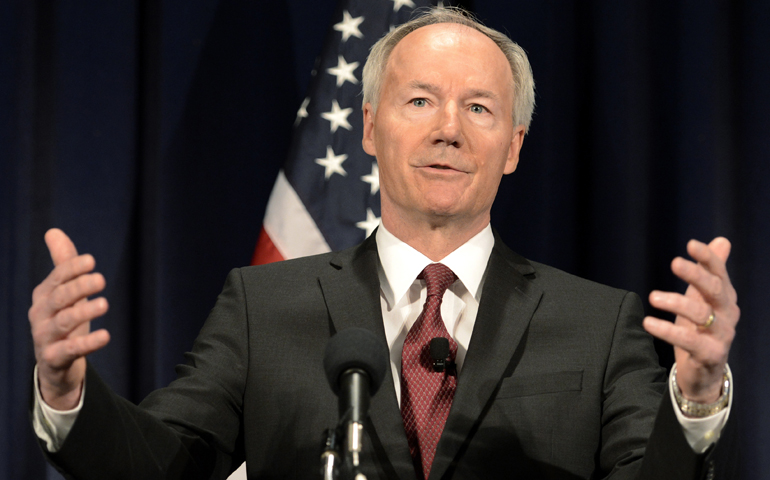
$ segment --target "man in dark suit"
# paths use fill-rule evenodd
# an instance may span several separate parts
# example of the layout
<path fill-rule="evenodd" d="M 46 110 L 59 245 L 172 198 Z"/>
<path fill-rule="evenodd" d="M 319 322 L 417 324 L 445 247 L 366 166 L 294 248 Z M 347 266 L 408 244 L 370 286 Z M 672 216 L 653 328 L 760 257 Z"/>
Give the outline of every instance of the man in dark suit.
<path fill-rule="evenodd" d="M 650 478 L 701 478 L 725 420 L 730 388 L 725 364 L 740 312 L 724 265 L 730 243 L 720 238 L 707 245 L 692 240 L 687 249 L 696 262 L 676 258 L 671 270 L 690 285 L 686 294 L 652 292 L 651 304 L 677 314 L 676 324 L 643 318 L 638 296 L 589 282 L 523 258 L 510 251 L 491 230 L 488 216 L 502 175 L 514 172 L 534 105 L 533 84 L 525 54 L 507 38 L 454 12 L 434 11 L 395 30 L 375 46 L 364 70 L 364 149 L 379 160 L 383 221 L 377 233 L 348 251 L 233 271 L 175 383 L 150 395 L 139 408 L 111 393 L 84 358 L 108 343 L 107 331 L 88 332 L 88 321 L 108 311 L 105 298 L 86 299 L 105 287 L 90 255 L 78 255 L 72 242 L 58 229 L 45 236 L 56 267 L 34 292 L 30 316 L 36 353 L 38 382 L 35 427 L 52 462 L 74 478 L 222 478 L 245 458 L 250 478 L 307 478 L 316 473 L 320 432 L 337 422 L 337 402 L 326 384 L 321 363 L 325 343 L 335 332 L 359 325 L 378 334 L 390 348 L 392 373 L 372 401 L 362 468 L 372 478 Z M 406 371 L 422 367 L 420 356 L 412 359 L 409 344 L 430 321 L 449 341 L 458 372 Z M 677 371 L 668 382 L 657 362 L 651 340 L 644 329 L 676 346 Z M 430 285 L 435 262 L 450 279 L 438 295 Z M 417 393 L 414 385 L 435 382 L 438 394 Z M 425 418 L 418 413 L 421 400 L 433 406 Z"/>

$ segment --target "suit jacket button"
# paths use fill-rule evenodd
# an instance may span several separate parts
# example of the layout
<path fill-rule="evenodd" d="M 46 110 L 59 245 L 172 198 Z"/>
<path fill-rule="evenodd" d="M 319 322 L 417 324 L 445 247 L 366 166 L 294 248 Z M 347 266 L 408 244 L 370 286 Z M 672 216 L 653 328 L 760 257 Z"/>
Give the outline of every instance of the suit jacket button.
<path fill-rule="evenodd" d="M 715 476 L 715 471 L 714 464 L 713 460 L 709 460 L 707 463 L 707 467 L 706 480 L 714 480 Z"/>

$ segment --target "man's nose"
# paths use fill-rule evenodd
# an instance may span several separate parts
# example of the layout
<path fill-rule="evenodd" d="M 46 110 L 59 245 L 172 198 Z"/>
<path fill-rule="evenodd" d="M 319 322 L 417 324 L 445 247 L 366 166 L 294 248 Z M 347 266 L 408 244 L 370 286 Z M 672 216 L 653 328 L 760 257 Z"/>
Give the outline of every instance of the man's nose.
<path fill-rule="evenodd" d="M 454 101 L 450 101 L 442 106 L 437 116 L 437 123 L 433 132 L 431 140 L 433 144 L 443 143 L 447 146 L 461 147 L 464 141 L 460 112 L 457 105 Z"/>

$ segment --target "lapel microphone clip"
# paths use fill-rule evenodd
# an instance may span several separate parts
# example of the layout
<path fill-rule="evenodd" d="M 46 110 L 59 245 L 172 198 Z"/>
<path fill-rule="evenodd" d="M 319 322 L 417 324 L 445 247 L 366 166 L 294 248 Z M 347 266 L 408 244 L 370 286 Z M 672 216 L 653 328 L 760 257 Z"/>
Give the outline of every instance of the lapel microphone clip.
<path fill-rule="evenodd" d="M 449 359 L 450 354 L 449 341 L 446 337 L 436 337 L 430 340 L 429 348 L 434 372 L 443 372 L 446 370 L 449 375 L 456 375 L 456 367 L 455 362 Z"/>

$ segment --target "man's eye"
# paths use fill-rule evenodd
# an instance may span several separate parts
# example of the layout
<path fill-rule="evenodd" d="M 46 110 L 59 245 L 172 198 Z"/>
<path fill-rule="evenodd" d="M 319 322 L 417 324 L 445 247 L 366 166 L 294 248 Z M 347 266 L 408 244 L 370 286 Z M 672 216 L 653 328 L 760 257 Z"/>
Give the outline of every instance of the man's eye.
<path fill-rule="evenodd" d="M 483 113 L 486 111 L 486 108 L 480 105 L 476 104 L 475 104 L 470 107 L 471 112 L 476 113 L 478 114 Z"/>
<path fill-rule="evenodd" d="M 417 107 L 422 107 L 426 106 L 426 100 L 424 99 L 419 98 L 417 99 L 412 100 L 412 104 Z"/>

